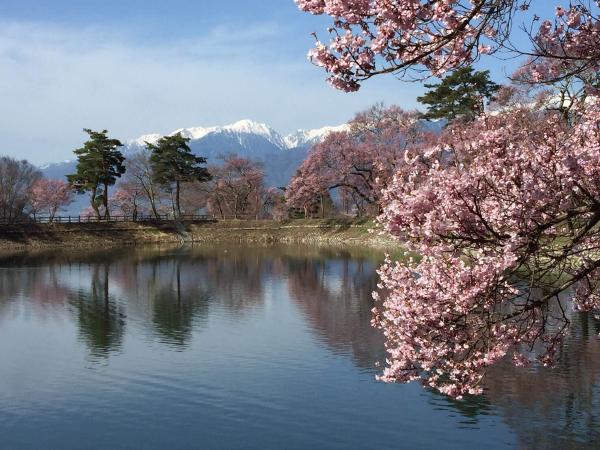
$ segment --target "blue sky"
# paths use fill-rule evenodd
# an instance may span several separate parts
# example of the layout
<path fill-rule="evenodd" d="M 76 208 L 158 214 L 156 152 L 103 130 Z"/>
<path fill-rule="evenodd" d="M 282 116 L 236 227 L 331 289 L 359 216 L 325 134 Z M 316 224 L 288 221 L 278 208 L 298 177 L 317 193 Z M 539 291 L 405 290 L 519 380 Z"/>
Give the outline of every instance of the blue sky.
<path fill-rule="evenodd" d="M 25 158 L 37 163 L 68 159 L 85 138 L 81 128 L 108 129 L 112 136 L 125 140 L 153 132 L 166 133 L 181 127 L 221 125 L 245 118 L 267 123 L 282 133 L 343 123 L 359 111 L 378 101 L 410 108 L 417 107 L 416 97 L 423 92 L 420 84 L 401 82 L 392 77 L 379 77 L 365 84 L 358 94 L 346 94 L 333 90 L 324 81 L 324 72 L 306 62 L 306 53 L 314 41 L 310 34 L 314 30 L 325 38 L 326 19 L 301 13 L 291 0 L 119 0 L 1 0 L 0 6 L 0 134 L 2 141 L 0 153 Z M 492 70 L 498 80 L 513 69 L 514 63 L 491 60 L 482 65 Z"/>

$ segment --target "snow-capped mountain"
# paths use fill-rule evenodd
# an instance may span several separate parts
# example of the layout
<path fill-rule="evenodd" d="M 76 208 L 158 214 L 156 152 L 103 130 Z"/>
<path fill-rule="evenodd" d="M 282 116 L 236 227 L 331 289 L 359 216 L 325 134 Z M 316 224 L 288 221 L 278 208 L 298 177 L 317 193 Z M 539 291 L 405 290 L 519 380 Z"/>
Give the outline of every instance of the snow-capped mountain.
<path fill-rule="evenodd" d="M 291 149 L 292 148 L 312 146 L 322 141 L 329 133 L 336 132 L 345 131 L 349 129 L 347 123 L 336 127 L 327 126 L 322 128 L 310 130 L 304 130 L 300 129 L 293 133 L 288 135 L 283 138 L 286 146 Z"/>
<path fill-rule="evenodd" d="M 279 148 L 287 147 L 285 140 L 280 134 L 268 125 L 245 119 L 225 126 L 202 127 L 180 128 L 167 135 L 174 135 L 179 133 L 193 141 L 196 141 L 211 135 L 223 135 L 235 138 L 241 145 L 245 145 L 248 137 L 253 136 L 257 136 L 263 138 Z M 138 146 L 144 146 L 146 142 L 154 143 L 163 136 L 159 134 L 148 134 L 128 142 L 129 145 Z"/>
<path fill-rule="evenodd" d="M 335 127 L 325 127 L 313 130 L 299 130 L 292 134 L 284 136 L 268 125 L 248 120 L 241 120 L 232 124 L 221 126 L 182 128 L 172 131 L 169 135 L 180 133 L 184 136 L 190 138 L 189 145 L 195 154 L 206 157 L 209 164 L 217 164 L 222 156 L 234 153 L 245 157 L 263 162 L 265 170 L 267 183 L 276 186 L 285 186 L 305 157 L 309 148 L 320 141 L 331 132 L 345 129 L 346 125 Z M 142 149 L 147 142 L 155 143 L 162 135 L 157 134 L 150 134 L 127 142 L 125 154 Z"/>
<path fill-rule="evenodd" d="M 225 126 L 202 127 L 180 128 L 167 135 L 174 135 L 179 133 L 183 136 L 188 138 L 192 141 L 197 141 L 207 137 L 218 135 L 227 138 L 233 138 L 242 146 L 255 143 L 257 137 L 265 140 L 282 150 L 311 146 L 323 140 L 326 135 L 332 132 L 345 130 L 349 127 L 346 124 L 335 127 L 329 126 L 317 129 L 309 130 L 304 130 L 300 129 L 289 135 L 283 136 L 267 124 L 260 123 L 245 119 Z M 146 142 L 154 143 L 163 136 L 159 134 L 148 134 L 127 142 L 129 147 L 141 147 L 145 146 Z"/>

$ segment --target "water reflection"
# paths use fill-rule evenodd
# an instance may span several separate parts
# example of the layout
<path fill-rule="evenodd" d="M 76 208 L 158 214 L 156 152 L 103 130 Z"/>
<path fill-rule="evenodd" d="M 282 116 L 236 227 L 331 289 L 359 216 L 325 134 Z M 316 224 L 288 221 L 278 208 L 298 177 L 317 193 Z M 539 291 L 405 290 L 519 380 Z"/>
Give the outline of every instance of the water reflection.
<path fill-rule="evenodd" d="M 294 391 L 299 389 L 297 381 L 278 391 L 291 366 L 317 374 L 311 388 L 318 394 L 308 408 L 327 408 L 333 398 L 364 415 L 372 412 L 371 423 L 360 417 L 361 424 L 386 422 L 385 433 L 413 433 L 395 425 L 413 418 L 394 419 L 410 406 L 405 402 L 424 403 L 419 408 L 433 415 L 439 413 L 453 424 L 445 431 L 458 439 L 483 429 L 490 420 L 497 420 L 492 428 L 506 426 L 522 448 L 598 448 L 600 433 L 600 322 L 589 315 L 574 316 L 572 331 L 562 351 L 559 367 L 519 369 L 507 364 L 498 367 L 489 373 L 484 396 L 457 402 L 431 392 L 415 390 L 402 386 L 381 387 L 374 382 L 375 363 L 386 358 L 381 334 L 370 326 L 372 302 L 371 292 L 376 289 L 379 254 L 356 254 L 345 251 L 290 247 L 219 247 L 185 249 L 180 248 L 124 249 L 120 251 L 20 254 L 0 257 L 0 333 L 21 316 L 24 326 L 60 320 L 73 324 L 74 334 L 85 348 L 87 357 L 122 367 L 121 355 L 138 370 L 153 359 L 148 355 L 160 348 L 162 358 L 172 350 L 189 357 L 189 377 L 165 386 L 172 389 L 206 383 L 210 388 L 202 397 L 226 390 L 219 382 L 226 373 L 244 373 L 244 381 L 234 378 L 232 400 L 253 405 L 268 405 L 284 399 L 295 405 Z M 239 387 L 258 372 L 268 392 L 278 393 L 275 398 L 258 398 L 254 392 L 241 399 Z M 342 423 L 335 413 L 321 413 L 317 421 L 332 420 L 331 427 L 355 427 L 357 418 Z M 331 356 L 348 362 L 361 376 L 359 383 L 331 362 Z M 229 349 L 214 350 L 238 332 L 244 349 L 238 354 Z M 272 416 L 264 416 L 269 428 L 285 427 L 277 420 L 282 410 L 295 411 L 294 407 L 281 406 Z M 298 362 L 318 350 L 326 362 Z M 293 342 L 294 353 L 276 348 L 279 339 Z M 197 339 L 205 339 L 212 344 L 211 354 L 202 346 L 193 346 Z M 353 386 L 351 395 L 334 396 L 344 385 Z M 330 370 L 335 384 L 318 385 Z M 203 379 L 198 373 L 199 362 L 212 373 Z M 0 411 L 3 404 L 2 377 L 4 368 L 0 367 Z M 184 404 L 190 394 L 185 392 L 175 401 Z M 225 408 L 226 399 L 216 398 L 215 405 Z M 505 437 L 497 442 L 499 448 L 511 441 Z M 477 448 L 470 440 L 459 448 Z M 258 341 L 262 334 L 270 336 L 271 341 Z M 155 368 L 147 376 L 152 379 L 158 377 Z M 139 381 L 127 371 L 123 378 Z M 252 347 L 264 344 L 254 355 Z M 228 405 L 228 415 L 236 409 Z M 254 413 L 244 410 L 243 416 Z"/>
<path fill-rule="evenodd" d="M 518 435 L 525 448 L 565 449 L 578 448 L 599 448 L 600 438 L 600 342 L 598 335 L 600 331 L 600 322 L 590 314 L 584 313 L 573 317 L 570 335 L 562 349 L 557 368 L 536 367 L 525 369 L 516 369 L 507 364 L 497 367 L 488 377 L 486 395 L 494 405 L 498 406 L 504 419 Z"/>
<path fill-rule="evenodd" d="M 171 345 L 184 348 L 189 342 L 196 319 L 208 317 L 208 294 L 203 290 L 202 286 L 195 283 L 193 279 L 189 278 L 182 283 L 182 264 L 180 260 L 161 270 L 158 264 L 152 266 L 152 277 L 148 282 L 149 300 L 152 305 L 152 321 L 157 331 L 162 337 L 163 341 Z"/>
<path fill-rule="evenodd" d="M 242 319 L 247 312 L 262 307 L 264 300 L 264 285 L 272 278 L 287 280 L 289 294 L 318 334 L 333 350 L 343 353 L 350 352 L 360 367 L 370 370 L 375 362 L 384 358 L 382 335 L 369 326 L 372 306 L 371 293 L 376 287 L 377 277 L 374 270 L 379 254 L 369 254 L 356 257 L 345 251 L 266 247 L 252 248 L 233 247 L 192 249 L 171 248 L 69 253 L 43 252 L 32 254 L 20 253 L 0 258 L 0 319 L 3 307 L 19 296 L 35 300 L 34 306 L 70 304 L 81 334 L 93 356 L 106 356 L 119 350 L 126 328 L 127 316 L 151 326 L 162 342 L 175 346 L 186 346 L 195 327 L 201 328 L 212 308 L 224 309 L 234 319 Z"/>
<path fill-rule="evenodd" d="M 352 259 L 348 253 L 342 253 L 335 258 L 331 257 L 318 260 L 291 259 L 286 262 L 289 275 L 289 295 L 309 320 L 313 329 L 336 351 L 343 354 L 351 354 L 356 364 L 363 369 L 372 370 L 376 363 L 382 363 L 385 359 L 384 339 L 380 332 L 369 325 L 371 320 L 371 311 L 374 305 L 370 294 L 377 288 L 377 277 L 374 263 L 361 259 Z"/>
<path fill-rule="evenodd" d="M 118 351 L 120 347 L 125 334 L 126 320 L 124 309 L 110 292 L 109 265 L 105 263 L 91 266 L 90 288 L 86 290 L 81 289 L 67 294 L 70 304 L 73 308 L 78 324 L 80 337 L 87 345 L 93 358 L 107 357 L 110 353 Z"/>

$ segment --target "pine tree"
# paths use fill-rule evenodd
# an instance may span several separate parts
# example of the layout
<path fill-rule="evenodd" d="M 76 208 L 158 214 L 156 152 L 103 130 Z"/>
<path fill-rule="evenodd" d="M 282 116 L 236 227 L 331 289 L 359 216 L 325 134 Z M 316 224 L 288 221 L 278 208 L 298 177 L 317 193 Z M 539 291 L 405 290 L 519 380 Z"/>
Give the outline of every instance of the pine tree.
<path fill-rule="evenodd" d="M 201 182 L 210 180 L 211 177 L 206 168 L 200 165 L 207 163 L 205 158 L 194 155 L 188 145 L 189 139 L 184 137 L 179 133 L 172 136 L 166 136 L 158 140 L 155 144 L 147 143 L 147 147 L 152 153 L 150 157 L 154 180 L 161 185 L 174 194 L 174 213 L 179 217 L 181 213 L 180 199 L 181 183 L 197 181 Z"/>
<path fill-rule="evenodd" d="M 90 192 L 90 203 L 98 218 L 101 218 L 99 207 L 104 205 L 104 219 L 110 219 L 108 203 L 108 187 L 115 184 L 117 179 L 125 172 L 124 157 L 118 148 L 124 145 L 118 140 L 107 138 L 107 130 L 97 132 L 90 129 L 83 129 L 91 137 L 82 147 L 74 151 L 78 160 L 75 174 L 67 175 L 68 181 L 78 193 Z"/>
<path fill-rule="evenodd" d="M 427 110 L 423 117 L 429 120 L 434 119 L 446 119 L 450 121 L 459 117 L 467 120 L 471 120 L 484 112 L 485 100 L 490 100 L 500 87 L 489 78 L 489 71 L 481 71 L 473 72 L 473 68 L 469 66 L 455 71 L 445 78 L 438 84 L 425 84 L 426 88 L 430 89 L 425 95 L 417 98 L 418 102 L 428 105 Z"/>

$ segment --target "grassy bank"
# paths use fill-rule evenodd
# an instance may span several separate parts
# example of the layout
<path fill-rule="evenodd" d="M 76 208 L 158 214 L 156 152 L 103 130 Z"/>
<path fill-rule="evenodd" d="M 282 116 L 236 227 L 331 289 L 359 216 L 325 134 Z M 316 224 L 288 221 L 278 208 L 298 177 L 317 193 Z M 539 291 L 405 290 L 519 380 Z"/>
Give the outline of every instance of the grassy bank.
<path fill-rule="evenodd" d="M 0 232 L 0 249 L 42 248 L 53 247 L 88 248 L 113 247 L 151 243 L 196 243 L 200 244 L 221 243 L 298 243 L 316 245 L 366 246 L 384 249 L 397 247 L 397 243 L 390 238 L 377 232 L 368 232 L 375 227 L 373 221 L 361 220 L 324 219 L 326 220 L 299 220 L 277 221 L 264 220 L 252 221 L 232 220 L 213 222 L 159 223 L 127 223 L 121 222 L 111 223 L 33 224 L 9 226 L 3 226 Z"/>

